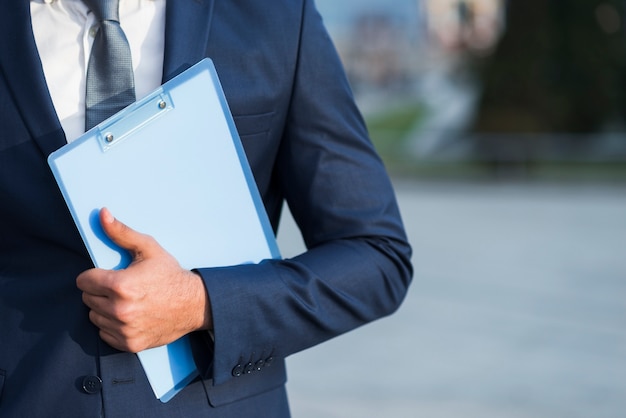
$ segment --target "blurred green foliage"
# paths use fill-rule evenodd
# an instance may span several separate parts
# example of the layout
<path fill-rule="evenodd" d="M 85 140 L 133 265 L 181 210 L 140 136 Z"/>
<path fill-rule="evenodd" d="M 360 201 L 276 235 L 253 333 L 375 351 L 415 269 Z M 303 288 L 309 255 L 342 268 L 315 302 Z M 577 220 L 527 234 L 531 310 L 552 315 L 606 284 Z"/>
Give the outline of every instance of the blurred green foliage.
<path fill-rule="evenodd" d="M 414 102 L 403 105 L 386 108 L 382 111 L 367 117 L 366 122 L 372 141 L 384 160 L 391 164 L 397 164 L 407 159 L 406 149 L 411 132 L 419 127 L 419 123 L 423 120 L 425 110 L 421 104 Z"/>

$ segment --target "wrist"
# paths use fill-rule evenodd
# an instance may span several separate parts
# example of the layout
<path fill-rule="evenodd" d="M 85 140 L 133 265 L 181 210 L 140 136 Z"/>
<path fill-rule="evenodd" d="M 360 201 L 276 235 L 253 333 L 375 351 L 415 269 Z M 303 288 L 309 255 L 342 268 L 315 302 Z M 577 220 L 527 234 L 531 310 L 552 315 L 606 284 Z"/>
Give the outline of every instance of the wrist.
<path fill-rule="evenodd" d="M 203 280 L 199 273 L 193 270 L 188 272 L 188 277 L 192 284 L 192 293 L 194 296 L 194 301 L 193 306 L 195 307 L 193 316 L 194 320 L 191 332 L 192 331 L 211 331 L 213 327 L 210 304 L 210 299 Z"/>

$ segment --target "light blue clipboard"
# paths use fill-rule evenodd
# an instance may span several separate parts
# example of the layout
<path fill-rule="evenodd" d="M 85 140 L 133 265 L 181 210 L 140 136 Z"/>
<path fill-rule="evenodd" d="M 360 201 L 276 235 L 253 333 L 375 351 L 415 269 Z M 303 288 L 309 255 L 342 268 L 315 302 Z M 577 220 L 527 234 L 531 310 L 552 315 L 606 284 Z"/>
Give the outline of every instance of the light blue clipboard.
<path fill-rule="evenodd" d="M 151 94 L 103 122 L 49 156 L 48 162 L 95 266 L 107 269 L 123 269 L 131 262 L 129 254 L 115 245 L 104 235 L 97 218 L 98 209 L 106 206 L 119 219 L 134 229 L 151 235 L 186 268 L 215 267 L 259 262 L 265 259 L 280 257 L 277 245 L 212 61 L 205 59 L 161 86 Z M 157 398 L 166 403 L 198 375 L 187 336 L 173 343 L 137 353 Z"/>

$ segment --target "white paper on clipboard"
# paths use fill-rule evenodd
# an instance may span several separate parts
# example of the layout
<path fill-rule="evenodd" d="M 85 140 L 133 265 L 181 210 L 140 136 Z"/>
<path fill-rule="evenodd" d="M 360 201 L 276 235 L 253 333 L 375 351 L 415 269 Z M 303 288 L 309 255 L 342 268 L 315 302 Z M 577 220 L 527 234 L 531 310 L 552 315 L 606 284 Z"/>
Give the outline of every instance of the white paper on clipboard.
<path fill-rule="evenodd" d="M 50 154 L 48 162 L 95 266 L 107 269 L 123 269 L 131 262 L 129 255 L 110 241 L 101 230 L 97 216 L 99 209 L 106 206 L 119 219 L 134 229 L 151 235 L 185 268 L 214 267 L 258 262 L 281 256 L 211 59 L 205 59 L 165 84 L 154 92 L 98 125 L 73 142 Z M 139 358 L 157 398 L 166 403 L 197 375 L 188 339 L 184 337 L 176 342 L 139 353 Z"/>

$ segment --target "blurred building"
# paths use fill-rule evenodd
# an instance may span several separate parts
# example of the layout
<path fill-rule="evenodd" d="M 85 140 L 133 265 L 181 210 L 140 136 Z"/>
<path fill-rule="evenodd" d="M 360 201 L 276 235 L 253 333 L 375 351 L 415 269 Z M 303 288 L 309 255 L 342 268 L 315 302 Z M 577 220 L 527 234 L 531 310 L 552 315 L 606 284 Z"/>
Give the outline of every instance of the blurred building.
<path fill-rule="evenodd" d="M 426 22 L 428 32 L 432 39 L 445 49 L 452 51 L 467 50 L 478 52 L 490 51 L 495 45 L 504 30 L 505 0 L 418 0 L 418 3 L 422 3 L 427 17 Z"/>
<path fill-rule="evenodd" d="M 351 27 L 347 47 L 342 53 L 351 82 L 358 88 L 391 88 L 405 85 L 412 77 L 412 64 L 415 53 L 415 45 L 414 40 L 410 34 L 411 25 L 416 22 L 397 18 L 393 14 L 382 11 L 374 12 L 370 11 L 356 16 Z"/>
<path fill-rule="evenodd" d="M 437 72 L 446 72 L 451 58 L 464 57 L 468 52 L 484 55 L 493 50 L 505 28 L 505 0 L 402 0 L 384 1 L 368 2 L 351 8 L 340 20 L 341 24 L 331 21 L 331 32 L 352 83 L 356 90 L 400 88 L 405 89 L 426 74 Z M 327 5 L 321 0 L 320 5 L 331 10 L 331 2 Z"/>

